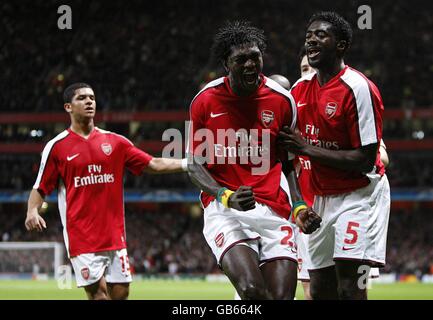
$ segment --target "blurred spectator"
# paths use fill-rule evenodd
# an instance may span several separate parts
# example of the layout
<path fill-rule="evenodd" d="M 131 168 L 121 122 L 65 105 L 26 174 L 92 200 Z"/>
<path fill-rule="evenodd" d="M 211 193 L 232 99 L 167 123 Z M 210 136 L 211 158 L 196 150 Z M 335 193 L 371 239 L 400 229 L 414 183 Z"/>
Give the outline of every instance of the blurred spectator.
<path fill-rule="evenodd" d="M 140 205 L 132 204 L 126 204 L 126 232 L 130 262 L 136 273 L 155 274 L 205 274 L 219 272 L 214 258 L 209 248 L 204 242 L 202 233 L 203 223 L 202 216 L 191 215 L 188 211 L 188 206 L 183 204 L 165 205 L 156 210 L 140 209 Z M 420 209 L 393 209 L 391 212 L 387 245 L 387 263 L 382 272 L 394 272 L 400 274 L 430 274 L 433 266 L 433 221 L 430 210 Z M 62 227 L 55 205 L 51 206 L 44 216 L 48 227 L 43 233 L 27 233 L 23 226 L 23 215 L 9 213 L 14 212 L 25 212 L 25 204 L 2 204 L 0 208 L 0 234 L 10 234 L 9 241 L 55 241 L 62 242 Z M 37 250 L 27 257 L 12 251 L 0 251 L 0 273 L 18 264 L 23 272 L 31 272 L 33 264 L 38 264 L 42 273 L 47 272 L 53 260 L 52 251 Z"/>
<path fill-rule="evenodd" d="M 221 71 L 209 58 L 209 50 L 215 30 L 226 20 L 245 19 L 264 29 L 268 40 L 265 74 L 279 73 L 287 75 L 292 83 L 298 78 L 297 55 L 304 38 L 304 27 L 313 12 L 330 8 L 324 1 L 288 2 L 283 0 L 250 2 L 246 0 L 215 2 L 187 0 L 178 3 L 168 0 L 161 0 L 157 3 L 134 0 L 123 2 L 92 1 L 78 0 L 71 5 L 73 17 L 72 30 L 59 30 L 56 25 L 58 0 L 42 1 L 7 1 L 0 4 L 0 20 L 3 27 L 0 64 L 4 80 L 0 96 L 0 109 L 16 112 L 62 110 L 61 94 L 66 85 L 78 81 L 89 82 L 98 93 L 99 110 L 156 110 L 187 109 L 200 84 L 220 75 Z M 355 41 L 346 61 L 366 74 L 379 86 L 386 106 L 408 108 L 433 105 L 433 92 L 430 87 L 433 70 L 433 56 L 428 48 L 433 38 L 433 17 L 428 10 L 407 1 L 383 1 L 372 4 L 373 30 L 361 30 L 356 27 L 359 1 L 333 1 L 333 8 L 345 16 L 353 25 Z M 411 21 L 402 29 L 401 21 Z"/>

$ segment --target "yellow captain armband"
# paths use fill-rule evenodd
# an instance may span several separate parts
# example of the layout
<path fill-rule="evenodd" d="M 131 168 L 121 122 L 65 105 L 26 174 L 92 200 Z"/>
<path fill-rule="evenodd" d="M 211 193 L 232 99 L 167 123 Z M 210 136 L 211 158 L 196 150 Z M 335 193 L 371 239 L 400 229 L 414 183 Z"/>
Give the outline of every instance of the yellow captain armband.
<path fill-rule="evenodd" d="M 234 192 L 235 191 L 230 190 L 227 188 L 223 187 L 218 190 L 217 198 L 217 202 L 218 201 L 223 204 L 226 208 L 229 208 L 228 202 L 230 197 Z"/>
<path fill-rule="evenodd" d="M 292 211 L 293 219 L 296 220 L 296 218 L 299 212 L 300 211 L 308 208 L 305 202 L 303 201 L 298 201 L 293 204 Z"/>

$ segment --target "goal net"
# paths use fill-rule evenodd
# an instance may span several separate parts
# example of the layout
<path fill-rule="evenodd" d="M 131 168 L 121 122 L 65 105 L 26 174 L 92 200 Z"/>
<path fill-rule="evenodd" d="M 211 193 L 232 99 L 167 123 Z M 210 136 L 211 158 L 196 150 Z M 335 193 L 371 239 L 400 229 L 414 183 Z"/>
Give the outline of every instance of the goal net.
<path fill-rule="evenodd" d="M 64 257 L 64 247 L 63 243 L 57 242 L 0 242 L 0 279 L 26 279 L 30 278 L 37 279 L 42 279 L 53 278 L 57 279 L 59 267 L 63 265 Z"/>

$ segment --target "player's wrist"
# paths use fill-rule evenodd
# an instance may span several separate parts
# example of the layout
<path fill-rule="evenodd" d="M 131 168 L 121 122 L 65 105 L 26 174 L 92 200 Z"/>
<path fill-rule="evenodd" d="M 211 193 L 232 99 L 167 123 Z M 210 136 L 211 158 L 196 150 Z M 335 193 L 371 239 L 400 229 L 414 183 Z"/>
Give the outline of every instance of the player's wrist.
<path fill-rule="evenodd" d="M 292 208 L 292 214 L 293 220 L 297 220 L 296 219 L 300 211 L 308 208 L 308 207 L 304 201 L 302 199 L 301 201 L 297 201 L 293 203 Z"/>
<path fill-rule="evenodd" d="M 224 187 L 223 187 L 219 189 L 217 195 L 217 201 L 218 201 L 223 204 L 226 208 L 229 208 L 229 199 L 234 192 L 234 191 Z"/>

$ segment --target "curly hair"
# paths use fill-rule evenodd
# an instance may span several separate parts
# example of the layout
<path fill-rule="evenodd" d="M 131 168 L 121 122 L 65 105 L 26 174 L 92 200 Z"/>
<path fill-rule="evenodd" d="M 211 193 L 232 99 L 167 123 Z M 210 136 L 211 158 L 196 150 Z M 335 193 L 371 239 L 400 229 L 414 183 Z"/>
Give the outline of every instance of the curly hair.
<path fill-rule="evenodd" d="M 323 11 L 314 14 L 310 19 L 307 25 L 307 29 L 314 21 L 324 21 L 329 23 L 332 25 L 332 29 L 337 39 L 338 40 L 342 40 L 346 41 L 347 45 L 346 46 L 346 50 L 349 48 L 352 42 L 352 36 L 353 32 L 351 27 L 349 23 L 341 16 L 335 12 L 329 11 Z"/>
<path fill-rule="evenodd" d="M 263 30 L 253 27 L 249 21 L 235 21 L 233 22 L 226 22 L 224 26 L 219 29 L 215 36 L 211 50 L 214 58 L 218 61 L 225 61 L 230 54 L 233 47 L 248 44 L 256 44 L 263 55 L 266 48 L 266 38 Z"/>

